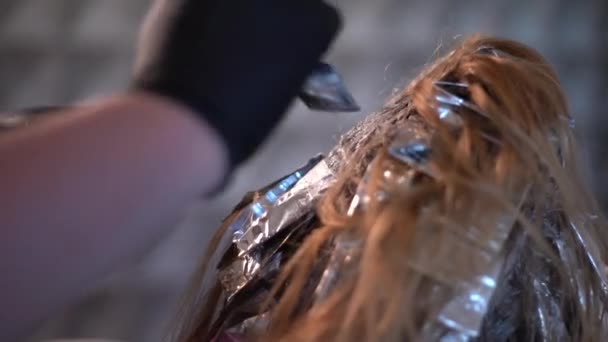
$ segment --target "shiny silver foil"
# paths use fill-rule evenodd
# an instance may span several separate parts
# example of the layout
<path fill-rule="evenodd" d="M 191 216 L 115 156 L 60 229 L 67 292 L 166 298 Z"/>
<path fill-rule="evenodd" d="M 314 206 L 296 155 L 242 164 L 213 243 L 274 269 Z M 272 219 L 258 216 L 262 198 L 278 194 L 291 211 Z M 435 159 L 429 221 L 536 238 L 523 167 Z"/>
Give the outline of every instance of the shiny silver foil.
<path fill-rule="evenodd" d="M 431 138 L 429 134 L 425 132 L 422 128 L 415 125 L 412 125 L 400 131 L 388 148 L 389 155 L 396 160 L 406 164 L 416 171 L 421 172 L 436 179 L 437 175 L 433 168 L 431 161 Z"/>
<path fill-rule="evenodd" d="M 270 321 L 270 314 L 267 312 L 247 319 L 238 325 L 228 329 L 228 332 L 241 334 L 246 336 L 250 334 L 258 334 L 264 332 L 268 328 Z"/>
<path fill-rule="evenodd" d="M 513 338 L 513 328 L 525 324 L 525 331 L 518 336 L 519 340 L 550 341 L 570 341 L 567 325 L 567 320 L 562 310 L 564 295 L 555 280 L 556 270 L 555 266 L 539 248 L 535 241 L 520 227 L 512 235 L 509 247 L 505 252 L 505 259 L 498 278 L 498 286 L 490 303 L 489 311 L 484 318 L 482 325 L 484 334 L 481 340 L 488 341 L 506 341 L 506 336 Z M 549 242 L 561 244 L 566 242 L 560 237 L 561 233 L 556 221 L 552 219 L 545 219 L 542 228 Z M 526 216 L 531 218 L 536 215 L 544 215 L 539 208 L 527 211 Z M 532 308 L 532 312 L 521 312 Z M 572 251 L 574 246 L 570 246 L 567 250 Z M 510 310 L 513 314 L 504 314 Z"/>
<path fill-rule="evenodd" d="M 457 114 L 456 109 L 465 103 L 464 99 L 456 95 L 448 90 L 450 89 L 458 91 L 468 91 L 468 85 L 462 83 L 458 83 L 442 81 L 437 81 L 434 85 L 436 93 L 434 101 L 437 105 L 436 109 L 441 120 L 453 128 L 460 128 L 463 124 L 463 120 L 461 116 Z"/>
<path fill-rule="evenodd" d="M 236 259 L 230 266 L 220 271 L 219 279 L 223 287 L 229 298 L 246 284 L 257 274 L 261 267 L 260 262 L 257 258 L 245 255 Z"/>
<path fill-rule="evenodd" d="M 242 255 L 246 253 L 278 232 L 299 217 L 304 212 L 310 210 L 314 199 L 334 181 L 334 176 L 325 163 L 322 156 L 316 156 L 308 164 L 286 177 L 277 185 L 264 194 L 261 198 L 250 205 L 248 209 L 243 211 L 234 225 L 229 228 L 233 234 L 233 241 Z"/>
<path fill-rule="evenodd" d="M 513 57 L 509 54 L 508 54 L 503 51 L 490 46 L 482 46 L 477 49 L 478 53 L 490 55 L 495 57 L 504 58 L 511 58 Z"/>
<path fill-rule="evenodd" d="M 601 261 L 598 243 L 583 233 L 586 231 L 579 228 L 579 223 L 570 222 L 570 228 L 575 238 L 575 240 L 585 252 L 585 255 L 589 263 L 595 272 L 599 280 L 605 296 L 608 298 L 608 275 L 607 273 L 608 269 L 605 263 Z M 584 224 L 593 220 L 590 214 L 588 218 L 581 220 L 580 224 Z"/>
<path fill-rule="evenodd" d="M 304 166 L 285 177 L 274 186 L 265 192 L 261 197 L 244 208 L 230 226 L 229 230 L 232 235 L 232 241 L 238 252 L 238 257 L 227 267 L 220 270 L 219 278 L 229 298 L 242 288 L 260 272 L 261 264 L 272 256 L 261 256 L 255 250 L 292 223 L 313 209 L 315 202 L 334 180 L 334 175 L 325 162 L 324 157 L 320 155 L 312 159 Z M 278 264 L 270 269 L 278 268 Z"/>
<path fill-rule="evenodd" d="M 445 285 L 447 280 L 443 279 L 441 285 L 437 286 L 452 288 L 455 294 L 453 298 L 444 305 L 437 315 L 435 319 L 427 322 L 422 331 L 422 340 L 427 341 L 470 341 L 478 336 L 482 321 L 488 310 L 490 300 L 497 286 L 497 281 L 502 262 L 499 260 L 488 265 L 485 273 L 473 278 L 473 281 L 464 281 L 460 278 L 460 283 L 452 280 L 450 285 Z"/>
<path fill-rule="evenodd" d="M 430 138 L 428 133 L 421 125 L 413 121 L 412 123 L 398 133 L 396 137 L 389 146 L 387 151 L 390 158 L 384 161 L 384 165 L 382 165 L 382 181 L 375 195 L 375 199 L 382 201 L 386 199 L 386 192 L 401 189 L 405 191 L 410 187 L 414 175 L 419 171 L 431 176 L 435 175 L 431 167 L 428 162 L 430 155 Z M 353 198 L 347 214 L 352 217 L 357 210 L 364 208 L 372 199 L 372 194 L 369 194 L 367 190 L 369 174 L 375 164 L 382 160 L 377 156 L 376 159 L 369 164 L 368 171 L 364 175 Z M 411 169 L 402 168 L 401 163 L 407 164 Z"/>

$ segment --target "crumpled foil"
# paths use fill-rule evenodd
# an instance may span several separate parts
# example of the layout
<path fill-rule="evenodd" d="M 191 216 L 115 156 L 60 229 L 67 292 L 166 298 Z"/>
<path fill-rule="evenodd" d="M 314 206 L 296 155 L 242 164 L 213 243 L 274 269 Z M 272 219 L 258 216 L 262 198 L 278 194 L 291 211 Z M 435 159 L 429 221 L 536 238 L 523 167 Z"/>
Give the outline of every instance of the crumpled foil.
<path fill-rule="evenodd" d="M 260 315 L 262 311 L 271 300 L 270 293 L 281 266 L 290 259 L 297 248 L 308 234 L 316 227 L 317 221 L 314 213 L 310 211 L 254 250 L 251 258 L 255 257 L 259 264 L 256 272 L 242 280 L 239 287 L 232 293 L 225 289 L 225 304 L 211 329 L 211 336 L 215 336 L 217 332 L 229 329 L 240 329 L 245 320 Z M 229 264 L 220 269 L 225 270 L 236 266 Z M 233 264 L 236 259 L 229 258 Z M 227 254 L 231 254 L 230 249 Z"/>
<path fill-rule="evenodd" d="M 261 198 L 250 205 L 247 209 L 243 210 L 230 229 L 233 234 L 233 241 L 239 250 L 239 254 L 243 255 L 265 241 L 300 216 L 304 212 L 311 209 L 312 200 L 318 197 L 321 192 L 327 188 L 334 178 L 333 173 L 328 169 L 321 155 L 312 159 L 304 166 L 286 177 L 275 186 L 264 194 Z"/>
<path fill-rule="evenodd" d="M 272 259 L 272 255 L 268 255 L 268 251 L 260 251 L 265 243 L 280 233 L 287 227 L 313 210 L 314 203 L 336 178 L 333 173 L 327 166 L 323 156 L 319 155 L 311 160 L 304 166 L 285 177 L 274 186 L 265 192 L 261 197 L 244 208 L 230 226 L 229 230 L 233 237 L 232 241 L 237 253 L 237 257 L 229 266 L 222 269 L 219 278 L 229 298 L 256 276 L 260 269 L 262 263 Z"/>

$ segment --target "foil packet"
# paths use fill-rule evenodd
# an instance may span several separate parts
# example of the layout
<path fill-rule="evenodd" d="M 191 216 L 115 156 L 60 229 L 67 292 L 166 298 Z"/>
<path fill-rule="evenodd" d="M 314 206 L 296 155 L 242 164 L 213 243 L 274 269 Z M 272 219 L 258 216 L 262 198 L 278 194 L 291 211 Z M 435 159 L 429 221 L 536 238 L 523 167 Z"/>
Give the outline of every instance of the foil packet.
<path fill-rule="evenodd" d="M 313 210 L 313 206 L 315 202 L 334 179 L 334 175 L 325 163 L 323 156 L 319 155 L 311 160 L 304 166 L 285 177 L 264 193 L 260 198 L 243 208 L 229 227 L 229 231 L 232 236 L 232 247 L 236 252 L 236 258 L 220 271 L 220 280 L 230 297 L 241 288 L 259 272 L 262 261 L 271 259 L 272 254 L 267 251 L 262 251 L 264 243 L 274 237 L 291 224 Z"/>

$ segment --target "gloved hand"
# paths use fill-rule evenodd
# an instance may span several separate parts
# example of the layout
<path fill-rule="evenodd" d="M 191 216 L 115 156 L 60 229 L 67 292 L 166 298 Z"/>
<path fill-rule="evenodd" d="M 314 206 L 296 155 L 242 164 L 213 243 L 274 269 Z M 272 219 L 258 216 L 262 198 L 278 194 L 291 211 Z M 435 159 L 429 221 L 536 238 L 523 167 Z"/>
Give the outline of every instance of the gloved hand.
<path fill-rule="evenodd" d="M 165 96 L 188 106 L 200 115 L 220 133 L 229 151 L 231 166 L 235 167 L 252 154 L 279 121 L 306 78 L 328 48 L 340 27 L 340 19 L 336 10 L 320 0 L 159 0 L 155 4 L 144 25 L 138 50 L 133 87 Z"/>

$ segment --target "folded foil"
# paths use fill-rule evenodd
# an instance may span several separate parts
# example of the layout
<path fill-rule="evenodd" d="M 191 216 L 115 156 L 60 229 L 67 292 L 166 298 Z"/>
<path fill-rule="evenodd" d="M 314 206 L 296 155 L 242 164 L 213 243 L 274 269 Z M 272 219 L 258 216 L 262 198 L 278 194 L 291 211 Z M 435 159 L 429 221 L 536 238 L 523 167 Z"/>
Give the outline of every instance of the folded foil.
<path fill-rule="evenodd" d="M 487 312 L 498 283 L 499 275 L 504 263 L 504 245 L 516 225 L 515 217 L 506 215 L 495 218 L 495 223 L 486 223 L 486 226 L 495 226 L 491 232 L 481 231 L 473 226 L 462 229 L 452 226 L 448 220 L 438 219 L 438 225 L 417 230 L 413 246 L 417 247 L 412 251 L 410 266 L 419 273 L 433 280 L 438 291 L 442 293 L 451 293 L 451 299 L 447 300 L 439 309 L 436 317 L 428 320 L 422 330 L 422 341 L 469 341 L 478 337 L 483 320 Z M 459 258 L 468 260 L 467 269 L 455 268 L 450 261 L 453 255 L 459 255 Z"/>
<path fill-rule="evenodd" d="M 239 250 L 239 255 L 243 255 L 257 246 L 278 232 L 305 212 L 311 209 L 313 202 L 334 180 L 334 176 L 325 163 L 323 156 L 317 156 L 309 161 L 306 165 L 284 178 L 274 187 L 266 192 L 262 197 L 243 210 L 230 229 L 233 234 L 233 242 Z"/>
<path fill-rule="evenodd" d="M 438 177 L 431 161 L 431 136 L 421 129 L 423 128 L 412 125 L 400 131 L 388 148 L 388 154 L 395 160 L 406 164 L 414 170 L 425 174 L 434 178 Z"/>
<path fill-rule="evenodd" d="M 485 272 L 480 275 L 473 278 L 473 281 L 463 281 L 462 277 L 459 282 L 453 282 L 448 285 L 442 283 L 436 286 L 443 287 L 443 291 L 452 290 L 455 295 L 440 310 L 436 317 L 428 321 L 422 329 L 422 340 L 427 341 L 470 341 L 478 337 L 482 322 L 489 308 L 489 304 L 497 285 L 497 279 L 503 262 L 499 259 L 489 264 Z M 438 332 L 442 333 L 438 337 Z"/>
<path fill-rule="evenodd" d="M 600 283 L 603 293 L 605 299 L 608 299 L 608 279 L 607 268 L 605 262 L 601 260 L 598 243 L 586 235 L 585 230 L 579 228 L 579 224 L 571 221 L 570 224 L 570 228 L 575 238 L 575 240 L 584 252 L 588 262 L 594 271 Z M 590 214 L 588 218 L 581 220 L 580 224 L 584 225 L 585 223 L 592 224 L 593 218 Z"/>
<path fill-rule="evenodd" d="M 395 191 L 399 189 L 406 191 L 409 189 L 416 173 L 421 172 L 430 176 L 435 176 L 432 166 L 428 162 L 431 154 L 430 145 L 430 138 L 429 134 L 420 123 L 412 121 L 412 123 L 399 132 L 396 137 L 387 149 L 387 153 L 390 158 L 383 159 L 379 156 L 374 159 L 370 164 L 359 185 L 355 195 L 352 200 L 347 213 L 351 217 L 359 210 L 364 210 L 365 206 L 372 200 L 372 196 L 377 200 L 382 201 L 386 199 L 386 194 L 390 191 Z M 370 194 L 368 190 L 368 181 L 372 170 L 378 162 L 383 162 L 382 169 L 382 178 L 375 194 Z M 407 164 L 411 168 L 403 168 L 403 163 Z"/>
<path fill-rule="evenodd" d="M 465 104 L 465 100 L 460 96 L 456 95 L 456 93 L 468 92 L 468 85 L 462 83 L 458 83 L 443 81 L 438 81 L 434 83 L 435 95 L 434 101 L 439 118 L 445 123 L 452 128 L 461 128 L 464 123 L 462 118 L 456 111 L 457 108 Z"/>
<path fill-rule="evenodd" d="M 261 314 L 244 320 L 242 323 L 227 330 L 230 333 L 237 333 L 246 336 L 253 334 L 258 334 L 264 332 L 268 327 L 270 323 L 270 313 L 266 312 L 266 313 Z"/>
<path fill-rule="evenodd" d="M 273 255 L 264 244 L 277 235 L 290 225 L 309 213 L 315 211 L 313 207 L 316 201 L 335 179 L 333 172 L 328 168 L 323 156 L 319 155 L 311 160 L 304 166 L 285 177 L 264 193 L 261 197 L 242 209 L 229 228 L 232 235 L 233 246 L 236 250 L 237 257 L 227 266 L 220 270 L 219 278 L 229 298 L 242 288 L 258 274 L 263 263 L 273 260 Z M 279 268 L 278 264 L 273 268 Z"/>
<path fill-rule="evenodd" d="M 262 309 L 267 309 L 266 304 L 271 304 L 272 300 L 270 296 L 276 278 L 285 262 L 289 261 L 306 236 L 317 226 L 318 222 L 313 212 L 309 212 L 252 251 L 248 257 L 254 258 L 259 265 L 256 272 L 242 282 L 238 288 L 232 293 L 225 290 L 225 303 L 213 327 L 211 336 L 228 328 L 239 329 L 245 320 L 263 313 Z M 225 270 L 235 266 L 230 264 L 220 269 Z"/>

